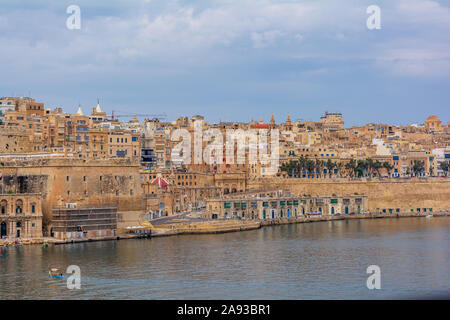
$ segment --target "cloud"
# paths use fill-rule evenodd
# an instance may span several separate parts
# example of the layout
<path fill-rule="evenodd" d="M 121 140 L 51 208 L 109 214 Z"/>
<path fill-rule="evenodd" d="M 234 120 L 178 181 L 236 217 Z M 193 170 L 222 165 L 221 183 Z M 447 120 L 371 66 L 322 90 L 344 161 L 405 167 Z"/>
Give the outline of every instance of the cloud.
<path fill-rule="evenodd" d="M 253 47 L 256 48 L 263 48 L 268 46 L 272 44 L 278 39 L 283 36 L 283 33 L 278 30 L 268 30 L 270 31 L 259 32 L 261 33 L 255 32 L 251 33 L 251 38 L 253 42 Z"/>
<path fill-rule="evenodd" d="M 24 86 L 46 88 L 54 99 L 64 101 L 74 87 L 84 90 L 103 90 L 114 97 L 125 96 L 124 101 L 132 101 L 137 93 L 151 91 L 152 97 L 164 105 L 169 99 L 171 105 L 192 103 L 213 103 L 215 97 L 222 99 L 221 104 L 234 103 L 242 108 L 240 100 L 275 104 L 280 100 L 289 105 L 311 93 L 318 100 L 328 98 L 322 94 L 334 86 L 359 86 L 368 75 L 377 74 L 381 79 L 377 86 L 381 88 L 389 81 L 414 79 L 423 76 L 441 83 L 443 77 L 449 78 L 450 64 L 450 12 L 444 1 L 416 0 L 380 0 L 382 30 L 370 30 L 366 29 L 366 8 L 374 2 L 367 0 L 306 0 L 300 1 L 259 0 L 223 0 L 199 1 L 159 0 L 130 2 L 123 0 L 114 0 L 106 2 L 81 0 L 82 30 L 66 30 L 66 2 L 35 1 L 25 7 L 22 1 L 6 1 L 0 13 L 0 40 L 3 45 L 0 54 L 0 68 L 8 80 L 3 86 L 7 89 Z M 202 101 L 202 97 L 211 94 L 207 102 Z"/>

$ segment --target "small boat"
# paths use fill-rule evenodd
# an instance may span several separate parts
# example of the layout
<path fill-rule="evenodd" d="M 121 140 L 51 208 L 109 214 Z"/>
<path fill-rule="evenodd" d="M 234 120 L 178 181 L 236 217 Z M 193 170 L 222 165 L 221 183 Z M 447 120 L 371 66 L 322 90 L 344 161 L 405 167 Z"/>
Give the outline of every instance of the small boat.
<path fill-rule="evenodd" d="M 432 218 L 433 216 L 434 215 L 430 214 L 425 217 L 427 218 Z"/>
<path fill-rule="evenodd" d="M 63 272 L 58 268 L 51 268 L 49 271 L 49 276 L 55 278 L 62 278 L 63 274 Z"/>

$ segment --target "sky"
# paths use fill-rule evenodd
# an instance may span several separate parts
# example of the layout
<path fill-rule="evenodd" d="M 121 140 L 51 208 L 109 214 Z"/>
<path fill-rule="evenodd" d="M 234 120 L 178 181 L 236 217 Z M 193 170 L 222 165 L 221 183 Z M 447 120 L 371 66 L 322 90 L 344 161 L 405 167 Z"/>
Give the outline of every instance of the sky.
<path fill-rule="evenodd" d="M 105 1 L 77 0 L 0 0 L 0 96 L 31 96 L 51 108 L 62 107 L 68 112 L 76 112 L 80 103 L 86 115 L 100 98 L 103 111 L 118 114 L 167 114 L 168 120 L 200 114 L 211 122 L 264 120 L 269 121 L 273 112 L 276 122 L 284 122 L 289 114 L 291 120 L 318 120 L 325 111 L 343 113 L 346 126 L 361 125 L 371 122 L 395 124 L 422 123 L 432 113 L 445 122 L 450 120 L 450 0 L 284 0 L 111 0 Z M 369 30 L 365 24 L 370 15 L 366 11 L 369 5 L 378 5 L 381 10 L 381 29 Z M 71 16 L 66 11 L 71 4 L 80 6 L 81 30 L 69 30 L 65 21 Z"/>

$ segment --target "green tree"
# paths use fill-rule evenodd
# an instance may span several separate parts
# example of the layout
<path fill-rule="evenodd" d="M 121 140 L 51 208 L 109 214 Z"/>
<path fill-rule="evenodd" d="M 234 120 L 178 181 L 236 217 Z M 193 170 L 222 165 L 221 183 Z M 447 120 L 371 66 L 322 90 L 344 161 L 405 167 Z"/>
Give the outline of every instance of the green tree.
<path fill-rule="evenodd" d="M 307 158 L 305 165 L 305 167 L 309 175 L 314 174 L 315 165 L 315 161 L 308 159 Z"/>
<path fill-rule="evenodd" d="M 336 163 L 335 163 L 329 159 L 328 159 L 325 166 L 326 166 L 327 170 L 328 170 L 329 178 L 331 178 L 332 174 L 332 169 L 336 167 Z"/>
<path fill-rule="evenodd" d="M 447 178 L 448 174 L 450 165 L 450 162 L 448 161 L 443 161 L 439 163 L 440 169 L 444 171 L 444 174 Z"/>
<path fill-rule="evenodd" d="M 384 167 L 382 168 L 385 168 L 388 174 L 389 179 L 391 176 L 391 172 L 393 168 L 393 164 L 392 166 L 389 162 L 383 162 L 382 166 Z"/>
<path fill-rule="evenodd" d="M 357 164 L 355 171 L 358 177 L 363 177 L 368 170 L 368 162 L 365 160 L 359 160 L 358 159 Z"/>
<path fill-rule="evenodd" d="M 414 160 L 414 164 L 413 165 L 412 170 L 415 176 L 416 176 L 421 173 L 425 171 L 424 165 L 422 161 L 418 160 Z"/>
<path fill-rule="evenodd" d="M 341 162 L 337 162 L 336 165 L 336 167 L 338 171 L 337 173 L 339 177 L 342 177 L 343 170 L 344 168 L 344 164 Z"/>
<path fill-rule="evenodd" d="M 378 177 L 380 177 L 380 170 L 383 166 L 383 165 L 380 161 L 376 160 L 373 164 L 373 168 L 376 172 Z"/>
<path fill-rule="evenodd" d="M 345 164 L 345 167 L 347 171 L 347 174 L 351 176 L 349 177 L 353 177 L 354 176 L 356 172 L 356 168 L 357 166 L 356 161 L 352 158 L 350 161 Z"/>
<path fill-rule="evenodd" d="M 373 173 L 374 165 L 374 161 L 370 158 L 366 160 L 366 168 L 367 172 L 369 175 L 369 177 L 372 177 Z"/>

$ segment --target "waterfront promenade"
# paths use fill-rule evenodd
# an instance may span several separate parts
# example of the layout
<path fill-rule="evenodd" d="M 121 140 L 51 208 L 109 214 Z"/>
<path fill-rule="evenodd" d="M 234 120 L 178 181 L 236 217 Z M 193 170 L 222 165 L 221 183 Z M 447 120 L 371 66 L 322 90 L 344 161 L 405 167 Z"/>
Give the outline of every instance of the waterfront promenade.
<path fill-rule="evenodd" d="M 245 231 L 258 229 L 263 227 L 279 225 L 295 224 L 345 220 L 368 219 L 377 219 L 414 218 L 424 218 L 429 214 L 423 213 L 368 213 L 348 215 L 323 215 L 313 215 L 301 217 L 282 218 L 267 220 L 247 220 L 231 219 L 207 220 L 199 218 L 195 215 L 185 213 L 179 216 L 161 218 L 156 220 L 156 223 L 151 228 L 151 237 L 163 237 L 179 235 L 196 234 L 214 234 Z M 56 239 L 52 238 L 32 239 L 25 239 L 20 242 L 1 240 L 0 246 L 10 245 L 41 244 L 63 244 L 98 241 L 121 240 L 143 238 L 149 237 L 138 234 L 130 234 L 120 233 L 116 236 L 103 237 L 86 239 Z M 447 217 L 447 212 L 435 212 L 432 217 Z"/>

